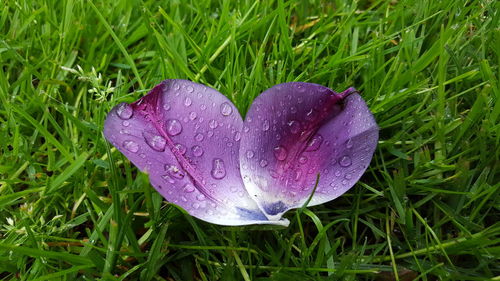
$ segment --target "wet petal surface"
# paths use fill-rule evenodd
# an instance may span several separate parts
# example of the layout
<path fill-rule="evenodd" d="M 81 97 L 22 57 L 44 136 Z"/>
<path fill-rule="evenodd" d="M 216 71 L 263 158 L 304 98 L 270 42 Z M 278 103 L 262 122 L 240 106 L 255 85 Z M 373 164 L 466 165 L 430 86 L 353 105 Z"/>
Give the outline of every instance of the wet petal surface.
<path fill-rule="evenodd" d="M 371 159 L 378 140 L 378 128 L 372 115 L 360 95 L 352 88 L 340 93 L 336 93 L 325 87 L 311 83 L 293 82 L 277 85 L 267 90 L 256 98 L 246 116 L 241 138 L 240 155 L 241 173 L 246 187 L 249 193 L 270 220 L 277 220 L 289 209 L 301 207 L 311 194 L 318 174 L 320 179 L 317 189 L 309 205 L 320 204 L 331 200 L 341 195 L 354 185 L 365 171 Z"/>
<path fill-rule="evenodd" d="M 239 170 L 239 158 L 240 134 L 243 122 L 238 111 L 227 98 L 212 88 L 185 80 L 165 80 L 142 98 L 130 105 L 125 103 L 119 104 L 109 113 L 104 126 L 105 137 L 142 171 L 149 174 L 151 184 L 167 200 L 182 207 L 192 215 L 208 222 L 225 225 L 240 225 L 260 223 L 287 224 L 287 221 L 268 221 L 245 190 Z"/>

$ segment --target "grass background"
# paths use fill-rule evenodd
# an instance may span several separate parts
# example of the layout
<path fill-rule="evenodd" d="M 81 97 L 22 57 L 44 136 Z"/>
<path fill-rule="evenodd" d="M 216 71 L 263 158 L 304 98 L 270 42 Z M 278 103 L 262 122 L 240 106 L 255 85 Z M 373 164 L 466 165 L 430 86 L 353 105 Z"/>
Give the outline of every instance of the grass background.
<path fill-rule="evenodd" d="M 426 280 L 500 280 L 499 168 L 500 116 L 499 64 L 500 58 L 500 5 L 495 1 L 321 1 L 176 1 L 2 0 L 0 14 L 0 278 L 4 280 Z M 183 78 L 210 85 L 230 97 L 243 115 L 256 95 L 274 84 L 290 81 L 304 81 L 322 84 L 340 91 L 354 85 L 361 92 L 381 126 L 380 141 L 369 169 L 356 186 L 339 199 L 301 212 L 291 211 L 286 215 L 291 221 L 289 228 L 263 227 L 222 227 L 194 219 L 161 199 L 135 167 L 105 142 L 101 132 L 106 113 L 117 103 L 134 101 L 165 78 Z"/>

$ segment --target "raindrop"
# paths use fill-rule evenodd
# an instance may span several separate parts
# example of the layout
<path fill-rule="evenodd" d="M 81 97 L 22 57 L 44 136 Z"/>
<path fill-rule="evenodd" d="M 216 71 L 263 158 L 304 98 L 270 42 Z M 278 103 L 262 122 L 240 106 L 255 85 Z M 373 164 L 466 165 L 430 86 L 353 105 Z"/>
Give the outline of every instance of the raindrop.
<path fill-rule="evenodd" d="M 209 121 L 209 127 L 213 129 L 217 128 L 218 124 L 219 123 L 215 120 L 213 119 Z"/>
<path fill-rule="evenodd" d="M 241 138 L 241 133 L 238 131 L 237 130 L 234 134 L 234 141 L 239 141 Z"/>
<path fill-rule="evenodd" d="M 300 124 L 299 122 L 295 120 L 292 120 L 287 123 L 289 127 L 292 134 L 297 134 L 300 130 Z"/>
<path fill-rule="evenodd" d="M 308 142 L 307 146 L 306 151 L 315 151 L 319 149 L 323 141 L 323 137 L 321 135 L 317 134 L 318 135 L 313 136 L 309 142 Z"/>
<path fill-rule="evenodd" d="M 263 160 L 260 160 L 259 165 L 263 168 L 267 166 L 268 165 L 268 161 L 264 160 L 266 159 L 261 159 Z"/>
<path fill-rule="evenodd" d="M 268 131 L 270 127 L 269 120 L 265 119 L 267 120 L 264 120 L 262 129 L 264 130 L 262 131 Z"/>
<path fill-rule="evenodd" d="M 139 146 L 136 142 L 129 140 L 127 140 L 123 142 L 123 146 L 129 151 L 135 153 L 139 150 Z"/>
<path fill-rule="evenodd" d="M 213 161 L 213 166 L 211 172 L 212 177 L 216 179 L 221 179 L 225 177 L 226 173 L 223 160 L 218 158 L 215 158 Z"/>
<path fill-rule="evenodd" d="M 186 147 L 183 145 L 179 143 L 177 144 L 175 144 L 175 148 L 180 154 L 184 155 L 186 152 Z"/>
<path fill-rule="evenodd" d="M 182 126 L 180 122 L 176 119 L 171 119 L 167 121 L 166 126 L 167 133 L 172 136 L 174 136 L 180 134 L 182 131 Z"/>
<path fill-rule="evenodd" d="M 147 131 L 143 131 L 143 136 L 147 144 L 154 150 L 159 151 L 157 152 L 162 152 L 165 150 L 166 142 L 165 138 L 164 138 L 161 136 L 151 133 Z"/>
<path fill-rule="evenodd" d="M 339 161 L 340 166 L 345 167 L 349 167 L 352 163 L 352 161 L 350 157 L 346 155 L 342 157 L 341 158 Z"/>
<path fill-rule="evenodd" d="M 318 116 L 318 112 L 316 110 L 312 109 L 306 114 L 306 115 L 305 119 L 309 121 L 315 121 Z"/>
<path fill-rule="evenodd" d="M 287 149 L 282 146 L 278 146 L 274 148 L 274 154 L 277 160 L 283 161 L 284 160 L 287 158 L 287 152 L 288 154 Z"/>
<path fill-rule="evenodd" d="M 349 149 L 353 147 L 353 143 L 351 138 L 349 138 L 346 142 L 346 147 Z"/>
<path fill-rule="evenodd" d="M 194 111 L 189 114 L 189 119 L 192 120 L 196 119 L 197 116 L 196 111 L 195 113 Z"/>
<path fill-rule="evenodd" d="M 187 97 L 186 97 L 184 101 L 184 105 L 187 107 L 191 105 L 192 103 L 192 102 L 191 98 Z"/>
<path fill-rule="evenodd" d="M 249 159 L 253 158 L 254 154 L 255 153 L 251 150 L 248 150 L 246 153 L 246 157 Z"/>
<path fill-rule="evenodd" d="M 300 156 L 298 161 L 300 162 L 298 163 L 305 164 L 307 162 L 308 158 L 306 156 L 302 155 L 303 156 Z"/>
<path fill-rule="evenodd" d="M 195 187 L 192 184 L 188 183 L 183 187 L 184 192 L 189 193 L 191 193 L 195 191 Z"/>
<path fill-rule="evenodd" d="M 168 173 L 171 177 L 178 179 L 183 179 L 185 175 L 186 174 L 175 165 L 171 164 L 165 164 L 164 168 Z"/>
<path fill-rule="evenodd" d="M 118 117 L 124 120 L 130 119 L 131 118 L 133 114 L 133 110 L 132 106 L 126 103 L 122 103 L 118 106 L 117 111 L 117 113 Z"/>
<path fill-rule="evenodd" d="M 204 139 L 204 135 L 200 133 L 199 133 L 195 135 L 195 140 L 200 142 Z"/>
<path fill-rule="evenodd" d="M 198 157 L 202 156 L 204 152 L 202 148 L 198 145 L 196 145 L 191 148 L 191 149 L 194 156 Z"/>
<path fill-rule="evenodd" d="M 232 112 L 232 108 L 227 102 L 223 102 L 225 103 L 222 103 L 220 107 L 220 111 L 223 116 L 229 116 Z"/>

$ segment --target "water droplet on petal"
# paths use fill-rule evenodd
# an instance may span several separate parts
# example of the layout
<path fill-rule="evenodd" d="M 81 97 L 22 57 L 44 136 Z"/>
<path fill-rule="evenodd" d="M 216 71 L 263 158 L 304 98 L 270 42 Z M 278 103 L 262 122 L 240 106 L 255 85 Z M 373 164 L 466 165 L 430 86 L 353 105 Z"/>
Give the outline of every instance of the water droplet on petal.
<path fill-rule="evenodd" d="M 126 103 L 121 103 L 118 107 L 116 112 L 117 112 L 118 117 L 124 120 L 130 119 L 131 118 L 133 114 L 133 110 L 132 106 Z"/>
<path fill-rule="evenodd" d="M 269 120 L 265 119 L 267 120 L 264 120 L 262 130 L 264 131 L 268 131 L 270 127 Z"/>
<path fill-rule="evenodd" d="M 317 134 L 318 135 L 313 136 L 309 142 L 308 143 L 306 149 L 306 151 L 315 151 L 319 149 L 323 141 L 323 137 L 321 135 Z"/>
<path fill-rule="evenodd" d="M 237 130 L 234 134 L 234 141 L 239 141 L 241 138 L 241 133 L 238 131 Z"/>
<path fill-rule="evenodd" d="M 122 124 L 124 127 L 128 127 L 130 124 L 130 122 L 125 120 L 125 121 L 122 122 Z"/>
<path fill-rule="evenodd" d="M 286 149 L 282 146 L 278 146 L 274 148 L 274 156 L 275 156 L 277 160 L 282 161 L 286 159 L 287 157 L 287 153 L 288 153 Z"/>
<path fill-rule="evenodd" d="M 251 150 L 248 150 L 246 153 L 246 157 L 249 159 L 253 158 L 254 154 L 255 153 Z"/>
<path fill-rule="evenodd" d="M 346 147 L 350 149 L 351 148 L 353 147 L 353 143 L 351 138 L 349 138 L 346 142 Z"/>
<path fill-rule="evenodd" d="M 200 206 L 200 204 L 196 202 L 192 204 L 192 206 L 194 209 L 198 209 Z"/>
<path fill-rule="evenodd" d="M 220 111 L 223 116 L 229 116 L 232 112 L 232 108 L 227 102 L 223 102 L 225 103 L 222 103 L 220 107 Z"/>
<path fill-rule="evenodd" d="M 187 107 L 191 105 L 192 103 L 192 102 L 191 98 L 187 97 L 186 97 L 184 101 L 184 105 Z"/>
<path fill-rule="evenodd" d="M 204 135 L 200 133 L 199 133 L 195 135 L 195 140 L 200 142 L 204 139 Z"/>
<path fill-rule="evenodd" d="M 291 113 L 297 113 L 297 108 L 293 106 L 291 107 L 290 108 Z"/>
<path fill-rule="evenodd" d="M 186 148 L 185 146 L 179 143 L 177 144 L 175 144 L 175 148 L 179 153 L 183 155 L 185 154 L 187 149 Z"/>
<path fill-rule="evenodd" d="M 171 119 L 166 122 L 166 129 L 168 134 L 172 136 L 175 136 L 181 133 L 182 131 L 182 127 L 181 122 L 176 119 Z"/>
<path fill-rule="evenodd" d="M 303 156 L 300 156 L 298 160 L 300 162 L 298 163 L 305 164 L 307 162 L 308 158 L 306 156 L 302 155 Z"/>
<path fill-rule="evenodd" d="M 192 111 L 194 112 L 190 112 L 189 117 L 190 120 L 192 120 L 196 119 L 197 115 L 196 112 Z"/>
<path fill-rule="evenodd" d="M 185 175 L 186 174 L 175 165 L 171 164 L 165 164 L 164 168 L 172 178 L 181 179 L 183 179 Z"/>
<path fill-rule="evenodd" d="M 336 175 L 334 176 L 340 177 L 342 173 L 341 172 L 340 170 L 336 170 L 334 174 Z"/>
<path fill-rule="evenodd" d="M 183 187 L 184 192 L 189 193 L 191 193 L 195 191 L 195 187 L 192 184 L 188 183 Z"/>
<path fill-rule="evenodd" d="M 245 126 L 243 130 L 244 130 L 245 134 L 246 133 L 250 131 L 250 128 L 247 126 Z"/>
<path fill-rule="evenodd" d="M 306 115 L 305 119 L 309 121 L 315 121 L 318 116 L 318 112 L 316 110 L 312 109 L 306 114 Z"/>
<path fill-rule="evenodd" d="M 191 149 L 194 156 L 198 157 L 202 156 L 204 152 L 202 148 L 198 145 L 196 145 L 191 148 Z"/>
<path fill-rule="evenodd" d="M 213 166 L 211 172 L 212 177 L 216 179 L 221 179 L 225 177 L 226 173 L 226 172 L 223 160 L 218 158 L 215 158 L 213 161 Z"/>
<path fill-rule="evenodd" d="M 344 178 L 348 180 L 352 179 L 352 174 L 349 173 L 345 175 Z"/>
<path fill-rule="evenodd" d="M 127 140 L 123 142 L 123 146 L 129 151 L 135 153 L 139 150 L 139 145 L 135 142 L 131 140 Z"/>
<path fill-rule="evenodd" d="M 267 166 L 268 165 L 268 161 L 264 160 L 266 159 L 261 159 L 263 160 L 260 160 L 259 165 L 263 168 Z"/>
<path fill-rule="evenodd" d="M 195 89 L 191 86 L 187 86 L 186 90 L 190 93 L 192 93 L 194 90 Z"/>
<path fill-rule="evenodd" d="M 165 111 L 169 111 L 171 108 L 170 104 L 164 104 L 163 107 Z"/>
<path fill-rule="evenodd" d="M 292 134 L 296 134 L 300 131 L 300 127 L 301 127 L 299 122 L 295 120 L 292 120 L 287 123 L 289 127 L 290 131 Z"/>
<path fill-rule="evenodd" d="M 206 197 L 204 194 L 200 194 L 196 196 L 197 200 L 202 201 L 203 201 L 207 198 Z"/>
<path fill-rule="evenodd" d="M 213 129 L 217 128 L 218 124 L 219 123 L 215 120 L 213 119 L 209 121 L 209 127 Z"/>
<path fill-rule="evenodd" d="M 142 134 L 147 144 L 154 150 L 159 151 L 157 152 L 162 152 L 165 150 L 166 142 L 165 138 L 163 138 L 163 137 L 147 131 L 144 131 L 143 134 Z"/>
<path fill-rule="evenodd" d="M 342 157 L 341 158 L 339 161 L 340 166 L 345 167 L 349 167 L 352 163 L 352 161 L 350 157 L 346 155 Z"/>

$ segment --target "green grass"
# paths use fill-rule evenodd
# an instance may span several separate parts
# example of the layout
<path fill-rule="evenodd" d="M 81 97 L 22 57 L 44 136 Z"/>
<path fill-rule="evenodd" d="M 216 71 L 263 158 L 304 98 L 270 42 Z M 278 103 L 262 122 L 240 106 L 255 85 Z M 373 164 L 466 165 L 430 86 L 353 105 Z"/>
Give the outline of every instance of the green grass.
<path fill-rule="evenodd" d="M 359 1 L 355 5 L 338 1 L 178 1 L 123 1 L 77 0 L 57 1 L 3 0 L 0 17 L 0 280 L 453 280 L 500 280 L 500 217 L 499 213 L 500 163 L 500 98 L 499 79 L 500 45 L 500 6 L 497 1 Z M 372 163 L 360 182 L 342 197 L 326 204 L 286 214 L 291 223 L 287 229 L 266 226 L 222 227 L 197 220 L 162 200 L 136 168 L 105 141 L 101 133 L 105 115 L 116 103 L 134 101 L 165 78 L 183 78 L 210 85 L 230 97 L 243 115 L 257 94 L 277 83 L 292 81 L 316 82 L 340 91 L 354 85 L 363 95 L 380 125 L 380 141 Z"/>

